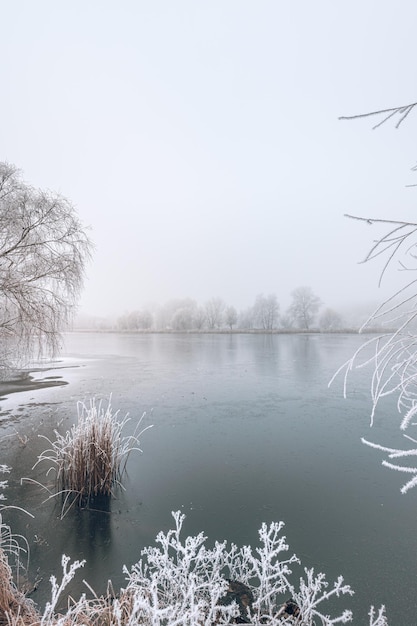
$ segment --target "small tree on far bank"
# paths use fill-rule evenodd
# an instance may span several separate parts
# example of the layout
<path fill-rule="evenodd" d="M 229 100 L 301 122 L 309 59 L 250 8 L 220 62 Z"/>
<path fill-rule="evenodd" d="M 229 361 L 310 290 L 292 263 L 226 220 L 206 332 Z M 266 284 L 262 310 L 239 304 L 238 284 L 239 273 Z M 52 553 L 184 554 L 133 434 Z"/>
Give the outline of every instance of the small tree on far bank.
<path fill-rule="evenodd" d="M 19 170 L 10 164 L 0 161 L 0 368 L 20 363 L 43 353 L 55 354 L 60 344 L 60 333 L 70 319 L 83 285 L 85 265 L 91 254 L 92 245 L 71 203 L 59 194 L 36 189 L 23 182 Z"/>
<path fill-rule="evenodd" d="M 172 328 L 177 331 L 188 331 L 192 329 L 194 325 L 193 320 L 193 309 L 187 308 L 179 308 L 175 313 L 172 318 L 171 323 Z"/>
<path fill-rule="evenodd" d="M 277 327 L 279 312 L 279 306 L 276 294 L 270 294 L 266 296 L 261 294 L 257 296 L 254 307 L 254 314 L 257 325 L 264 330 L 270 331 Z"/>
<path fill-rule="evenodd" d="M 218 297 L 214 297 L 207 301 L 205 305 L 205 310 L 207 326 L 211 330 L 221 327 L 223 321 L 223 317 L 225 308 L 225 304 L 223 300 Z"/>
<path fill-rule="evenodd" d="M 299 328 L 306 330 L 310 329 L 313 322 L 321 305 L 321 301 L 319 297 L 315 295 L 310 287 L 302 286 L 295 289 L 292 293 L 292 303 L 289 308 L 288 312 L 289 316 Z"/>
<path fill-rule="evenodd" d="M 233 326 L 235 326 L 237 322 L 238 318 L 238 315 L 236 309 L 232 306 L 228 306 L 225 312 L 225 321 L 226 325 L 231 329 L 229 330 L 233 330 Z"/>
<path fill-rule="evenodd" d="M 238 318 L 238 324 L 240 329 L 251 330 L 255 327 L 255 323 L 254 310 L 252 306 L 240 311 Z"/>
<path fill-rule="evenodd" d="M 194 316 L 194 323 L 195 329 L 200 330 L 204 328 L 206 321 L 206 315 L 204 310 L 203 307 L 199 306 L 196 309 Z"/>
<path fill-rule="evenodd" d="M 280 316 L 280 326 L 282 329 L 287 331 L 292 329 L 293 327 L 293 320 L 290 315 L 289 312 L 286 313 Z"/>
<path fill-rule="evenodd" d="M 327 331 L 331 331 L 340 330 L 343 326 L 343 321 L 342 317 L 339 313 L 334 310 L 330 308 L 326 308 L 321 314 L 319 318 L 319 326 L 321 330 Z"/>
<path fill-rule="evenodd" d="M 119 330 L 125 331 L 129 331 L 148 330 L 152 327 L 153 321 L 152 314 L 148 311 L 144 311 L 136 310 L 122 316 L 118 318 L 116 323 Z"/>

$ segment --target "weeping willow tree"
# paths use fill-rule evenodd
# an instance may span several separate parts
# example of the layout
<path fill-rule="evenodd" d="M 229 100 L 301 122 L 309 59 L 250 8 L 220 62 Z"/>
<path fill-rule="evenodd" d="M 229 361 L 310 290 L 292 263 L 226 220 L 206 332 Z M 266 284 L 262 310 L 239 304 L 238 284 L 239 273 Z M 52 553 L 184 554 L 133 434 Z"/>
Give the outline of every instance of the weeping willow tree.
<path fill-rule="evenodd" d="M 0 161 L 0 371 L 11 366 L 21 365 L 25 360 L 47 353 L 53 355 L 59 347 L 61 332 L 70 319 L 83 285 L 85 265 L 91 254 L 92 244 L 71 203 L 59 194 L 36 189 L 24 182 L 18 169 L 10 164 Z"/>
<path fill-rule="evenodd" d="M 382 302 L 361 327 L 362 333 L 375 323 L 396 329 L 366 341 L 344 365 L 336 373 L 332 380 L 341 372 L 344 372 L 344 394 L 346 395 L 348 375 L 354 369 L 372 363 L 371 394 L 372 398 L 371 425 L 373 424 L 376 411 L 379 404 L 385 397 L 395 396 L 398 413 L 398 425 L 405 439 L 404 447 L 400 449 L 396 447 L 386 447 L 363 438 L 363 443 L 385 453 L 387 457 L 382 463 L 384 466 L 406 474 L 406 480 L 401 490 L 403 494 L 417 484 L 417 439 L 413 432 L 417 424 L 417 279 L 414 273 L 417 269 L 417 223 L 407 221 L 393 220 L 347 215 L 348 218 L 358 220 L 371 226 L 375 225 L 383 229 L 383 235 L 378 235 L 363 262 L 367 262 L 379 258 L 383 261 L 380 276 L 380 284 L 388 269 L 393 266 L 400 270 L 398 288 L 392 295 Z M 338 118 L 344 120 L 351 120 L 368 117 L 377 119 L 374 129 L 390 121 L 394 121 L 397 129 L 415 108 L 417 103 L 412 103 L 408 105 Z"/>

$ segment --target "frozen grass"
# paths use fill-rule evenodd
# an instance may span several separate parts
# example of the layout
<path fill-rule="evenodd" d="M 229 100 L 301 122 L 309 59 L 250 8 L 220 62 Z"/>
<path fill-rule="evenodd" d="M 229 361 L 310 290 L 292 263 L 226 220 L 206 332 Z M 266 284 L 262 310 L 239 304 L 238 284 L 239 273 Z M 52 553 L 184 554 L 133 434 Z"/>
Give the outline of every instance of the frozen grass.
<path fill-rule="evenodd" d="M 63 495 L 62 516 L 75 503 L 81 506 L 86 506 L 96 497 L 112 497 L 115 486 L 122 486 L 121 481 L 131 451 L 141 451 L 139 437 L 152 426 L 139 430 L 145 413 L 140 418 L 133 434 L 129 436 L 123 436 L 123 430 L 129 420 L 128 414 L 123 419 L 119 419 L 119 411 L 113 412 L 110 398 L 105 408 L 100 400 L 97 404 L 94 398 L 88 404 L 77 402 L 78 423 L 63 435 L 55 430 L 55 442 L 44 437 L 51 446 L 40 455 L 34 467 L 42 462 L 49 462 L 48 475 L 52 470 L 56 470 L 56 492 L 49 496 Z"/>
<path fill-rule="evenodd" d="M 4 520 L 3 513 L 9 509 L 17 509 L 32 517 L 34 516 L 25 510 L 19 507 L 3 504 L 6 500 L 4 492 L 8 485 L 8 480 L 0 480 L 0 560 L 3 554 L 8 556 L 7 563 L 7 567 L 10 568 L 9 562 L 13 556 L 15 571 L 17 582 L 19 579 L 19 573 L 21 568 L 29 565 L 29 546 L 25 537 L 13 533 L 10 527 Z M 4 464 L 0 466 L 0 474 L 6 474 L 10 472 L 11 468 Z M 3 562 L 0 567 L 3 569 Z"/>
<path fill-rule="evenodd" d="M 22 565 L 21 561 L 23 557 L 28 563 L 29 547 L 25 538 L 19 535 L 13 534 L 9 525 L 4 521 L 3 512 L 10 508 L 21 508 L 0 504 L 0 625 L 8 624 L 8 614 L 18 616 L 20 621 L 14 623 L 26 624 L 30 624 L 37 619 L 37 612 L 33 603 L 26 599 L 24 595 L 18 589 L 13 579 L 13 572 L 9 562 L 12 558 L 16 565 L 15 572 L 15 577 L 17 582 L 19 579 L 19 570 Z M 7 488 L 8 480 L 0 480 L 0 502 L 3 503 L 6 499 L 3 492 Z M 5 465 L 0 465 L 0 474 L 5 474 L 9 473 L 11 468 Z"/>
<path fill-rule="evenodd" d="M 281 533 L 284 523 L 263 524 L 259 532 L 260 545 L 254 551 L 249 545 L 241 548 L 222 542 L 216 542 L 213 548 L 206 547 L 206 538 L 203 533 L 182 538 L 181 533 L 184 517 L 179 511 L 174 516 L 174 527 L 166 533 L 158 533 L 155 545 L 142 550 L 140 561 L 130 569 L 124 568 L 127 585 L 115 594 L 110 582 L 107 596 L 97 597 L 87 584 L 92 599 L 83 594 L 78 601 L 70 600 L 65 613 L 57 613 L 57 607 L 67 586 L 84 562 L 75 561 L 71 565 L 67 556 L 62 557 L 63 576 L 59 583 L 55 577 L 51 577 L 51 600 L 47 604 L 43 613 L 35 613 L 32 604 L 13 588 L 5 560 L 0 560 L 0 567 L 5 564 L 5 572 L 0 568 L 0 585 L 4 582 L 0 597 L 6 595 L 0 609 L 0 624 L 44 626 L 208 626 L 236 623 L 249 623 L 255 625 L 331 626 L 352 622 L 352 612 L 346 609 L 331 617 L 334 606 L 333 600 L 354 593 L 341 576 L 330 586 L 323 573 L 316 574 L 313 569 L 304 569 L 297 583 L 291 568 L 300 566 L 296 555 L 289 556 L 285 538 Z M 237 580 L 247 589 L 252 601 L 244 607 L 232 599 L 225 603 L 231 580 Z M 388 626 L 383 606 L 377 611 L 370 607 L 368 626 Z M 298 612 L 291 614 L 285 610 L 290 597 Z M 5 606 L 9 607 L 7 616 L 3 611 Z M 10 590 L 17 593 L 15 597 L 9 595 Z"/>
<path fill-rule="evenodd" d="M 8 557 L 2 548 L 0 548 L 0 625 L 12 624 L 16 626 L 23 625 L 39 624 L 39 614 L 33 602 L 26 598 L 24 594 L 18 590 L 13 580 L 12 571 L 8 563 Z"/>

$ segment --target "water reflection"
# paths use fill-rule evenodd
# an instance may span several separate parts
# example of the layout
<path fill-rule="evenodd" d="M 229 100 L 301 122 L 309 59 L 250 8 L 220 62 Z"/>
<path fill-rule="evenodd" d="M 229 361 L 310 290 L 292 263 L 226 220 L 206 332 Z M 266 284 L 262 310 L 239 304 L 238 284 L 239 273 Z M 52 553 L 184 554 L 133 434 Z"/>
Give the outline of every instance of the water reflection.
<path fill-rule="evenodd" d="M 70 514 L 71 518 L 69 544 L 72 546 L 74 554 L 82 554 L 83 558 L 87 559 L 90 567 L 94 568 L 96 563 L 103 562 L 111 547 L 112 533 L 112 519 L 111 502 L 109 498 L 95 499 L 88 508 L 81 508 L 77 507 Z"/>

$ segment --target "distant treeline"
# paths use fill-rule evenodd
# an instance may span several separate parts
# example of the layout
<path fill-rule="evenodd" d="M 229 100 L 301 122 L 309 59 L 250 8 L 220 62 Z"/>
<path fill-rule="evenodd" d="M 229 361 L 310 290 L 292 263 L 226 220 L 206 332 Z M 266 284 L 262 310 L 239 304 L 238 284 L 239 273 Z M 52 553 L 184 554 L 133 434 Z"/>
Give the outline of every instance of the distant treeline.
<path fill-rule="evenodd" d="M 308 287 L 299 287 L 292 292 L 292 301 L 289 307 L 282 312 L 276 294 L 259 294 L 255 299 L 253 305 L 239 312 L 233 305 L 228 305 L 222 298 L 213 297 L 201 305 L 191 298 L 173 299 L 160 306 L 149 307 L 127 312 L 112 321 L 104 319 L 79 320 L 77 326 L 99 330 L 132 331 L 186 332 L 195 331 L 203 332 L 274 331 L 286 332 L 303 331 L 343 331 L 348 327 L 342 315 L 333 309 L 324 306 L 319 297 Z"/>

